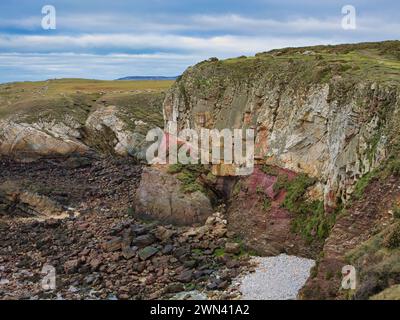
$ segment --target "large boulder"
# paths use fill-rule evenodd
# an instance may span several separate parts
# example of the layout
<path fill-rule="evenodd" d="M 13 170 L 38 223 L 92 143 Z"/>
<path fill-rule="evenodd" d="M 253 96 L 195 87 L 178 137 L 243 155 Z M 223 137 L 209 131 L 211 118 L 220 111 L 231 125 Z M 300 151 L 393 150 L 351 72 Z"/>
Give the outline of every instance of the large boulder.
<path fill-rule="evenodd" d="M 186 193 L 181 189 L 182 185 L 175 175 L 168 174 L 165 170 L 153 167 L 148 167 L 143 170 L 141 181 L 136 196 L 135 210 L 138 215 L 143 218 L 149 218 L 178 225 L 190 225 L 198 223 L 204 223 L 207 218 L 212 214 L 213 210 L 210 199 L 200 191 L 196 191 L 191 193 Z"/>

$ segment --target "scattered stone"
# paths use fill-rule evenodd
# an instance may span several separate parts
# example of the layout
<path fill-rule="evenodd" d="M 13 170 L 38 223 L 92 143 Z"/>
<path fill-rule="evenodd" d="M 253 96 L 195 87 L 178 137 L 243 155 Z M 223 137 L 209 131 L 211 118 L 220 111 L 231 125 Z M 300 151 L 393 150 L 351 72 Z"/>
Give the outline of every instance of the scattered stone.
<path fill-rule="evenodd" d="M 99 258 L 95 258 L 90 261 L 90 266 L 92 271 L 97 271 L 102 264 L 102 262 Z"/>
<path fill-rule="evenodd" d="M 173 254 L 176 258 L 181 259 L 188 254 L 188 250 L 187 249 L 183 247 L 180 247 L 176 249 L 173 253 Z"/>
<path fill-rule="evenodd" d="M 177 293 L 185 290 L 185 288 L 183 284 L 181 283 L 172 283 L 168 285 L 165 290 L 165 293 Z"/>
<path fill-rule="evenodd" d="M 64 263 L 64 269 L 65 273 L 69 274 L 72 273 L 76 272 L 79 265 L 79 260 L 77 259 L 72 259 L 74 260 L 70 260 Z"/>
<path fill-rule="evenodd" d="M 180 292 L 170 299 L 172 300 L 207 300 L 208 298 L 206 295 L 196 290 L 192 291 L 184 292 Z"/>
<path fill-rule="evenodd" d="M 149 234 L 145 234 L 138 237 L 133 240 L 133 245 L 138 247 L 141 248 L 148 246 L 154 243 L 156 240 L 153 235 Z"/>
<path fill-rule="evenodd" d="M 123 257 L 128 260 L 131 259 L 136 256 L 137 250 L 138 252 L 138 247 L 134 246 L 136 247 L 128 247 L 123 249 L 122 252 Z"/>
<path fill-rule="evenodd" d="M 227 232 L 227 230 L 225 226 L 221 225 L 217 225 L 213 230 L 213 234 L 218 238 L 221 238 L 225 236 Z"/>
<path fill-rule="evenodd" d="M 158 240 L 163 241 L 169 240 L 174 234 L 174 231 L 173 231 L 162 226 L 158 226 L 154 234 L 155 234 L 155 236 Z"/>
<path fill-rule="evenodd" d="M 224 281 L 219 284 L 218 285 L 218 289 L 220 290 L 224 290 L 229 286 L 229 282 L 225 280 L 226 281 Z"/>
<path fill-rule="evenodd" d="M 174 247 L 174 246 L 169 244 L 165 246 L 162 251 L 163 254 L 169 254 L 173 251 Z"/>
<path fill-rule="evenodd" d="M 109 252 L 113 252 L 116 251 L 121 250 L 122 246 L 122 238 L 120 237 L 118 237 L 104 243 L 104 249 Z"/>
<path fill-rule="evenodd" d="M 146 234 L 148 231 L 148 230 L 145 226 L 139 225 L 134 225 L 133 227 L 132 225 L 132 230 L 136 236 L 138 236 Z"/>
<path fill-rule="evenodd" d="M 34 162 L 27 165 L 14 164 L 17 168 L 24 167 L 24 174 L 31 171 L 36 180 L 37 172 L 50 171 L 42 185 L 59 186 L 61 191 L 55 190 L 46 195 L 50 200 L 65 201 L 61 207 L 77 213 L 74 217 L 67 217 L 63 220 L 19 220 L 11 218 L 4 224 L 7 232 L 0 233 L 0 242 L 5 245 L 0 246 L 0 278 L 2 283 L 0 291 L 0 299 L 9 297 L 21 299 L 78 299 L 158 299 L 171 298 L 171 295 L 195 288 L 204 291 L 204 296 L 197 297 L 195 293 L 183 295 L 185 299 L 205 298 L 209 293 L 207 287 L 210 277 L 216 278 L 219 274 L 221 279 L 215 292 L 223 294 L 229 287 L 222 289 L 233 277 L 241 272 L 241 263 L 228 271 L 228 260 L 217 259 L 213 254 L 214 248 L 224 248 L 227 241 L 226 235 L 220 239 L 213 231 L 220 228 L 225 234 L 224 216 L 215 213 L 208 221 L 209 225 L 192 227 L 164 225 L 157 223 L 138 223 L 135 217 L 128 216 L 127 212 L 132 200 L 129 186 L 135 183 L 135 174 L 130 171 L 135 166 L 120 164 L 114 166 L 105 162 L 98 168 L 98 160 L 94 160 L 90 166 L 84 166 L 76 170 L 64 169 L 61 160 L 53 159 L 48 162 Z M 58 267 L 61 263 L 62 272 L 57 279 L 57 292 L 48 291 L 44 292 L 41 286 L 41 266 L 48 264 Z M 74 175 L 81 175 L 76 182 L 72 183 L 66 179 Z M 1 175 L 5 172 L 0 159 Z M 121 177 L 114 176 L 117 171 L 121 172 Z M 130 172 L 130 178 L 126 179 L 125 174 Z M 12 174 L 19 173 L 13 168 Z M 52 167 L 55 162 L 58 168 Z M 17 176 L 23 182 L 23 177 Z"/>
<path fill-rule="evenodd" d="M 87 284 L 92 284 L 96 279 L 97 278 L 93 275 L 89 275 L 84 278 L 84 282 Z"/>
<path fill-rule="evenodd" d="M 191 270 L 185 270 L 176 277 L 177 281 L 185 283 L 187 283 L 191 281 L 193 277 L 193 271 Z"/>
<path fill-rule="evenodd" d="M 209 226 L 213 225 L 216 221 L 216 218 L 213 216 L 209 216 L 211 217 L 208 217 L 205 223 L 205 225 Z"/>
<path fill-rule="evenodd" d="M 130 227 L 129 229 L 124 230 L 122 238 L 122 247 L 123 249 L 129 247 L 130 247 L 131 244 L 133 239 L 134 233 L 133 235 L 133 231 Z"/>
<path fill-rule="evenodd" d="M 138 254 L 139 254 L 139 258 L 142 260 L 146 260 L 148 259 L 157 253 L 159 250 L 156 248 L 148 246 L 148 247 L 145 248 L 140 250 Z"/>
<path fill-rule="evenodd" d="M 212 290 L 216 290 L 218 288 L 218 284 L 215 282 L 211 282 L 207 285 L 207 289 Z"/>
<path fill-rule="evenodd" d="M 239 254 L 241 250 L 240 244 L 236 243 L 226 243 L 225 246 L 225 252 L 231 254 Z"/>

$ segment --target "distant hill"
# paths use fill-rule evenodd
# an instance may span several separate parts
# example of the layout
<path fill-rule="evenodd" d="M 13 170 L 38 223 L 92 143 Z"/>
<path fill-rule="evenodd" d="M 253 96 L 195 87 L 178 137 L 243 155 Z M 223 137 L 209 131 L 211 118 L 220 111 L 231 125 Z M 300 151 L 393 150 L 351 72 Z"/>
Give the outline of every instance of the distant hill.
<path fill-rule="evenodd" d="M 155 76 L 127 76 L 129 77 L 125 77 L 117 79 L 118 80 L 176 80 L 177 78 L 178 77 L 173 77 Z"/>

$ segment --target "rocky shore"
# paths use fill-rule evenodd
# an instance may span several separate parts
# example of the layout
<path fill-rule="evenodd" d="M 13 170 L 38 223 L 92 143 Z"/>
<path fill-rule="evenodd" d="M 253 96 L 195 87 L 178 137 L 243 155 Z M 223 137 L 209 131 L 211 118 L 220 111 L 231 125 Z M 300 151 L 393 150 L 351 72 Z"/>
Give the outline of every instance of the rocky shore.
<path fill-rule="evenodd" d="M 2 195 L 0 199 L 2 203 L 0 218 L 0 299 L 143 299 L 220 298 L 235 299 L 241 295 L 231 284 L 235 277 L 252 269 L 248 253 L 233 233 L 228 231 L 223 213 L 224 208 L 210 216 L 203 225 L 177 227 L 170 225 L 163 225 L 156 221 L 141 221 L 136 218 L 130 205 L 142 169 L 128 160 L 70 157 L 38 160 L 27 165 L 5 159 L 1 160 Z M 46 274 L 42 271 L 44 266 L 55 267 L 56 285 L 55 290 L 44 290 L 42 286 Z M 32 195 L 29 203 L 20 195 L 28 192 Z M 39 208 L 53 213 L 52 215 L 40 214 Z M 55 204 L 59 211 L 50 206 Z"/>

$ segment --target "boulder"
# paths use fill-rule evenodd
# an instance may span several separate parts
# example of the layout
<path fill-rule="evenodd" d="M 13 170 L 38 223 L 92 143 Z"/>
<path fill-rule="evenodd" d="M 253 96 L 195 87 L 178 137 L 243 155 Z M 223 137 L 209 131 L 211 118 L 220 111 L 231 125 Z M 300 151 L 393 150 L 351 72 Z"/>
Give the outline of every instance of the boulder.
<path fill-rule="evenodd" d="M 163 170 L 153 167 L 148 167 L 143 169 L 142 178 L 136 196 L 136 205 L 135 212 L 142 218 L 149 218 L 177 225 L 191 225 L 199 223 L 204 223 L 208 217 L 212 214 L 213 210 L 210 199 L 206 195 L 199 191 L 191 193 L 186 193 L 181 190 L 181 182 L 173 175 L 169 174 Z"/>

